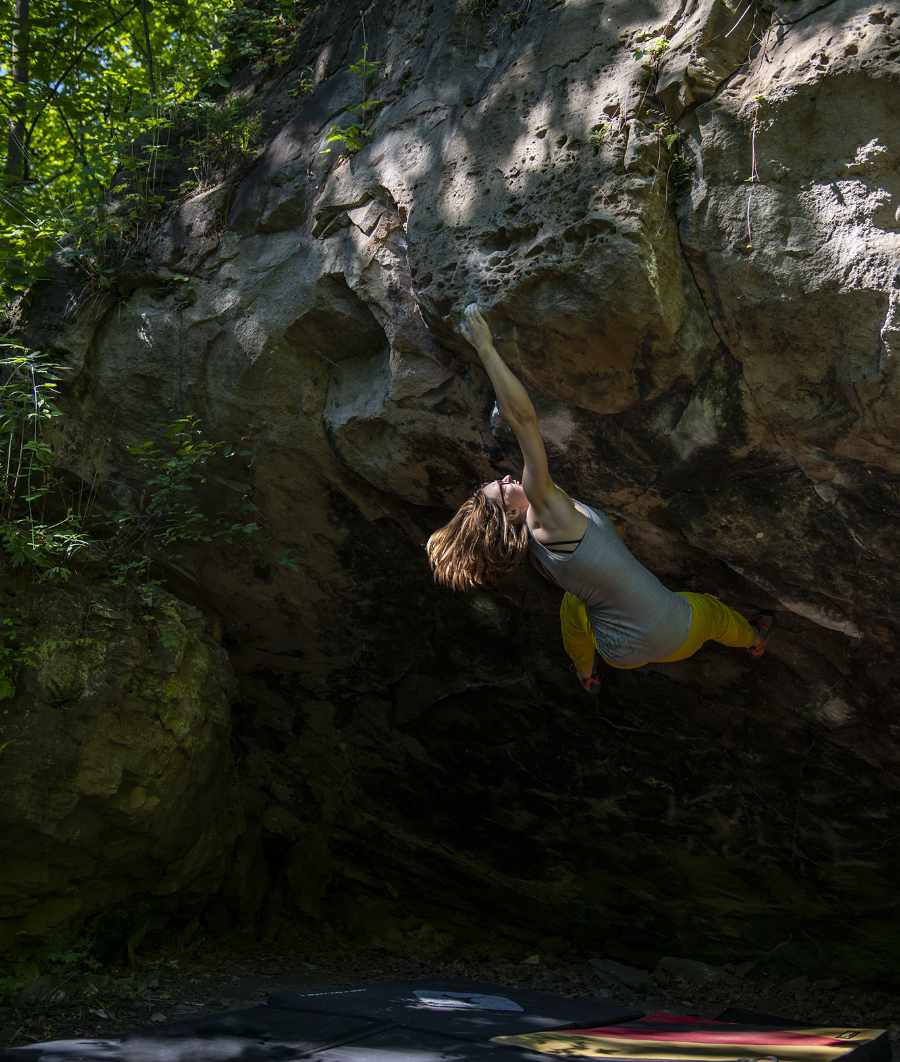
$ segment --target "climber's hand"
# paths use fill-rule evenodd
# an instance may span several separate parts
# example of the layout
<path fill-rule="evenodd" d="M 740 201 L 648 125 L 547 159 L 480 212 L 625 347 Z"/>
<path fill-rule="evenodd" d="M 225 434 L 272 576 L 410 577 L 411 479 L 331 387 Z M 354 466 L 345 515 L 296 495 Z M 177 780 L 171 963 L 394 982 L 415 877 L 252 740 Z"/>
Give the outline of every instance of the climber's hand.
<path fill-rule="evenodd" d="M 493 347 L 493 340 L 490 328 L 481 313 L 477 304 L 473 302 L 465 308 L 460 324 L 460 332 L 468 342 L 478 350 Z"/>

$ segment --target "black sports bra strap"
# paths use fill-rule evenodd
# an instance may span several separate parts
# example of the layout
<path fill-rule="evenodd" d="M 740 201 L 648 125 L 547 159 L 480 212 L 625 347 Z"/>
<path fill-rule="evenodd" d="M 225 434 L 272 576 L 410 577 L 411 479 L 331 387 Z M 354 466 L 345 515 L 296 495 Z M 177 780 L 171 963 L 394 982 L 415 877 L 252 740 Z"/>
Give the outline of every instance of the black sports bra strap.
<path fill-rule="evenodd" d="M 576 540 L 570 540 L 547 543 L 543 544 L 545 549 L 552 552 L 557 552 L 567 554 L 573 553 L 582 540 L 584 536 Z M 557 547 L 565 547 L 571 545 L 572 549 L 562 549 Z"/>

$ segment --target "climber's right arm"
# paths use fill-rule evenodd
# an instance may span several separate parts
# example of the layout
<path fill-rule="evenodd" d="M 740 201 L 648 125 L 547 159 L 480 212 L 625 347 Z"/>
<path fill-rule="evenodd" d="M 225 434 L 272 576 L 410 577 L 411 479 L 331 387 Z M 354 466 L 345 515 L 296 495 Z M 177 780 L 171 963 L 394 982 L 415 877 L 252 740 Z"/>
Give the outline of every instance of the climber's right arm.
<path fill-rule="evenodd" d="M 462 333 L 474 347 L 491 381 L 504 418 L 515 434 L 524 459 L 522 483 L 530 505 L 539 525 L 549 525 L 562 531 L 574 524 L 583 531 L 584 516 L 578 512 L 567 495 L 556 486 L 550 475 L 545 445 L 541 436 L 537 414 L 529 397 L 521 383 L 508 367 L 495 349 L 490 328 L 474 303 L 466 307 L 461 327 Z"/>

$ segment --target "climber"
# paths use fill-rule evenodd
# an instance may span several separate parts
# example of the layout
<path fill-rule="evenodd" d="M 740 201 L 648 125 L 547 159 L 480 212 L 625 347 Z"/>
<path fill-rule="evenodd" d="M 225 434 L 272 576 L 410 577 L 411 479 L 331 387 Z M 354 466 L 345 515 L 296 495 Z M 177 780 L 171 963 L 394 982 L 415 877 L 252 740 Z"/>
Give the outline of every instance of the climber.
<path fill-rule="evenodd" d="M 503 416 L 515 434 L 525 461 L 522 482 L 507 475 L 480 485 L 445 526 L 432 534 L 425 545 L 435 581 L 458 591 L 488 585 L 514 568 L 529 551 L 542 572 L 564 591 L 560 613 L 563 645 L 586 692 L 596 692 L 600 684 L 595 651 L 612 667 L 626 669 L 687 659 L 709 639 L 727 646 L 747 649 L 754 658 L 763 655 L 774 619 L 771 613 L 761 613 L 751 621 L 709 594 L 670 591 L 629 552 L 605 514 L 569 497 L 551 478 L 536 412 L 523 386 L 497 353 L 489 326 L 474 303 L 465 309 L 460 331 L 474 347 L 494 387 Z"/>

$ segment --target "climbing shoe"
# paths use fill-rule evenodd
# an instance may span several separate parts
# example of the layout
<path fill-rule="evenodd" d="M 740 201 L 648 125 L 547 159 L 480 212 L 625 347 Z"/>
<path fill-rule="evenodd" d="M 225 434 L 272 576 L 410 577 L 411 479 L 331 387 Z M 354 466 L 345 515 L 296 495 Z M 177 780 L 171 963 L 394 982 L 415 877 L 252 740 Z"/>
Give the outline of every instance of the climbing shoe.
<path fill-rule="evenodd" d="M 750 620 L 751 625 L 754 629 L 762 638 L 761 642 L 748 648 L 750 655 L 756 658 L 761 657 L 766 651 L 768 640 L 774 627 L 775 618 L 773 613 L 769 612 L 761 612 Z"/>
<path fill-rule="evenodd" d="M 600 692 L 601 684 L 600 676 L 595 671 L 589 676 L 584 678 L 576 671 L 575 673 L 582 688 L 586 692 L 590 694 L 595 695 Z"/>

